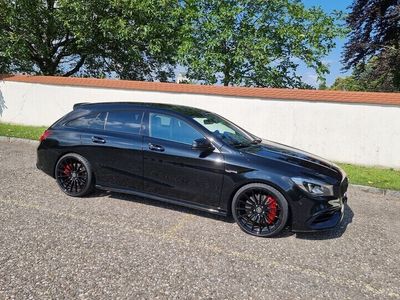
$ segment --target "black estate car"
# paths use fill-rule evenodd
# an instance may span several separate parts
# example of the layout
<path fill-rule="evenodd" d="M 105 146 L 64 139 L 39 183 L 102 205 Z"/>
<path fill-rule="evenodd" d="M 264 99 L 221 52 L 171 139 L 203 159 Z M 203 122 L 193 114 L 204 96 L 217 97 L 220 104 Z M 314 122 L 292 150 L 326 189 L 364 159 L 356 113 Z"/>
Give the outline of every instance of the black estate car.
<path fill-rule="evenodd" d="M 37 167 L 55 179 L 63 192 L 72 197 L 84 196 L 91 192 L 94 188 L 137 195 L 168 202 L 223 215 L 232 215 L 242 230 L 252 235 L 268 237 L 275 235 L 288 225 L 294 231 L 313 231 L 335 227 L 342 220 L 348 180 L 345 173 L 339 167 L 317 156 L 280 144 L 258 138 L 220 116 L 210 112 L 190 107 L 150 103 L 82 103 L 75 105 L 73 111 L 64 116 L 42 134 L 37 152 Z"/>

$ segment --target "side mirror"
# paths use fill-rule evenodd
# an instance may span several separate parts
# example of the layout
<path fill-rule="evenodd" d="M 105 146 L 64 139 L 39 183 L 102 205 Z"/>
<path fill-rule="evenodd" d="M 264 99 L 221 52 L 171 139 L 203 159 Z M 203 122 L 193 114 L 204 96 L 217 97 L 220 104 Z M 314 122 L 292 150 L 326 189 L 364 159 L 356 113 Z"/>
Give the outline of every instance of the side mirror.
<path fill-rule="evenodd" d="M 197 150 L 207 151 L 207 150 L 211 151 L 215 149 L 209 140 L 205 138 L 201 138 L 193 141 L 192 145 L 192 149 Z"/>

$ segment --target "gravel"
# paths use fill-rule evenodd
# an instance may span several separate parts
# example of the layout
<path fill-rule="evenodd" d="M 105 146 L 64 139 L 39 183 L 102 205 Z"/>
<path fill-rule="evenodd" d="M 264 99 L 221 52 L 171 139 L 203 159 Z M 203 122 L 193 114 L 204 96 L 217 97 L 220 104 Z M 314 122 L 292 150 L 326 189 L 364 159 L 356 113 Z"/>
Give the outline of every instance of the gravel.
<path fill-rule="evenodd" d="M 99 192 L 88 198 L 73 199 L 63 194 L 58 188 L 55 181 L 35 168 L 36 145 L 28 143 L 0 141 L 0 299 L 19 299 L 76 298 L 89 299 L 112 298 L 173 299 L 240 299 L 269 299 L 273 298 L 306 299 L 400 299 L 400 200 L 397 195 L 372 193 L 355 188 L 349 190 L 349 200 L 344 221 L 337 229 L 327 232 L 295 234 L 287 231 L 277 238 L 271 239 L 256 238 L 243 233 L 231 219 L 217 217 L 192 210 L 141 198 L 119 194 Z"/>

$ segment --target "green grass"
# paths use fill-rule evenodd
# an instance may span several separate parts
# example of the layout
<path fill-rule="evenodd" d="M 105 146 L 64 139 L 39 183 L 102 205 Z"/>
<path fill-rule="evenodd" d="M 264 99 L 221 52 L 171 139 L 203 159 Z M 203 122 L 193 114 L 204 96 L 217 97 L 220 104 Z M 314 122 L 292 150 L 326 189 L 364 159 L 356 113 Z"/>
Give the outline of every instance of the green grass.
<path fill-rule="evenodd" d="M 48 127 L 27 126 L 21 125 L 17 125 L 4 123 L 0 123 L 0 136 L 14 137 L 34 140 L 38 140 L 40 136 L 44 131 Z"/>
<path fill-rule="evenodd" d="M 339 163 L 337 164 L 344 169 L 348 175 L 351 183 L 356 184 L 381 188 L 388 189 L 400 190 L 400 170 L 388 169 L 372 167 L 368 167 Z M 0 136 L 15 137 L 36 140 L 38 140 L 40 136 L 46 128 L 46 127 L 16 125 L 4 123 L 0 123 Z"/>
<path fill-rule="evenodd" d="M 350 183 L 360 185 L 376 187 L 386 189 L 400 190 L 400 170 L 372 167 L 367 167 L 355 165 L 340 163 L 336 163 L 342 168 L 343 168 L 348 175 Z"/>

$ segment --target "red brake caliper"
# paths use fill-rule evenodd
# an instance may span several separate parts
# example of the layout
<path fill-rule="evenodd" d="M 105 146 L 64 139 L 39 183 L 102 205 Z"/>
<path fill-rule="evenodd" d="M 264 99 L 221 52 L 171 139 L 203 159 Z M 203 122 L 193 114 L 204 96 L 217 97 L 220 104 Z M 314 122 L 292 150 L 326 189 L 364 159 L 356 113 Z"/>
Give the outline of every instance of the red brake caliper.
<path fill-rule="evenodd" d="M 276 199 L 270 196 L 269 195 L 266 199 L 267 206 L 268 208 L 267 219 L 267 223 L 271 225 L 272 224 L 274 223 L 277 213 L 277 203 Z"/>
<path fill-rule="evenodd" d="M 70 164 L 66 164 L 68 165 L 65 165 L 64 170 L 64 175 L 65 173 L 68 177 L 71 173 L 72 171 L 72 166 Z"/>

